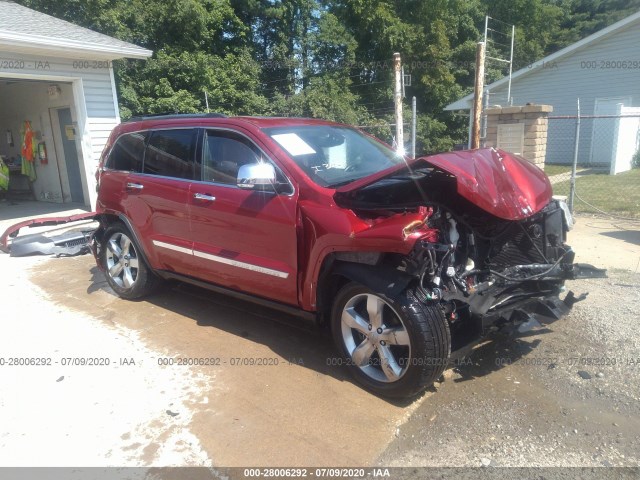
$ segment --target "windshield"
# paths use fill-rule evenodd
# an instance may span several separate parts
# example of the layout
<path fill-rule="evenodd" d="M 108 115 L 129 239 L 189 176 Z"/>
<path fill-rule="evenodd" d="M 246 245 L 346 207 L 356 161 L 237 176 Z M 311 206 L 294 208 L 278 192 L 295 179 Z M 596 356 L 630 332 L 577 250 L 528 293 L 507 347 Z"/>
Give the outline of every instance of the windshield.
<path fill-rule="evenodd" d="M 338 126 L 324 125 L 313 125 L 311 126 L 294 126 L 263 129 L 266 133 L 284 149 L 291 157 L 308 175 L 314 182 L 325 187 L 337 187 L 378 172 L 403 162 L 403 157 L 381 143 L 351 128 Z"/>

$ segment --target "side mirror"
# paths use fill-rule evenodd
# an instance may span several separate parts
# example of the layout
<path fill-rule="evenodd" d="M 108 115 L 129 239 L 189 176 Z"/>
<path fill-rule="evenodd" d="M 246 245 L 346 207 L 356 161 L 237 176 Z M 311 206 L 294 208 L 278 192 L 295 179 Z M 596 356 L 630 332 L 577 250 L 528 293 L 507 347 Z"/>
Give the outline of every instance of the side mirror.
<path fill-rule="evenodd" d="M 271 190 L 275 188 L 276 180 L 276 172 L 274 166 L 269 163 L 254 163 L 243 165 L 239 168 L 237 178 L 237 186 L 244 189 L 265 190 Z"/>

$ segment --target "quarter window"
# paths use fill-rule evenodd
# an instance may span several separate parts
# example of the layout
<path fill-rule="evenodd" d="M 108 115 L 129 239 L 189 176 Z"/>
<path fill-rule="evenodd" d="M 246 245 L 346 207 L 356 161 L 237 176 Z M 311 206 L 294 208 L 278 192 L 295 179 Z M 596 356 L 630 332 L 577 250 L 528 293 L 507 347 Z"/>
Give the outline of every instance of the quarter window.
<path fill-rule="evenodd" d="M 166 130 L 154 131 L 151 136 L 146 152 L 144 163 L 144 173 L 149 174 L 171 177 L 186 179 L 193 179 L 194 165 L 194 150 L 197 130 L 193 129 L 177 129 L 175 130 Z"/>
<path fill-rule="evenodd" d="M 118 139 L 112 149 L 105 167 L 114 170 L 135 172 L 140 173 L 142 169 L 146 132 L 138 132 L 121 135 Z"/>

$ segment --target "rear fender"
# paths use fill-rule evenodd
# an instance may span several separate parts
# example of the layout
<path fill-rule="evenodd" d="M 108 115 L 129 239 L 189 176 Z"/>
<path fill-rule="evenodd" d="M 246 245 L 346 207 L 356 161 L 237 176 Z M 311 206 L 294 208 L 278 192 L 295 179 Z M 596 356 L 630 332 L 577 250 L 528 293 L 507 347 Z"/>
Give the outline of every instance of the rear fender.
<path fill-rule="evenodd" d="M 100 262 L 100 251 L 102 240 L 102 236 L 111 223 L 118 221 L 122 222 L 131 234 L 137 246 L 141 257 L 149 268 L 152 268 L 147 253 L 144 249 L 143 243 L 140 240 L 140 238 L 129 219 L 124 214 L 119 214 L 117 217 L 108 215 L 101 215 L 99 218 L 101 226 L 94 233 L 90 242 L 90 248 L 96 260 L 97 265 L 102 271 L 104 268 Z"/>

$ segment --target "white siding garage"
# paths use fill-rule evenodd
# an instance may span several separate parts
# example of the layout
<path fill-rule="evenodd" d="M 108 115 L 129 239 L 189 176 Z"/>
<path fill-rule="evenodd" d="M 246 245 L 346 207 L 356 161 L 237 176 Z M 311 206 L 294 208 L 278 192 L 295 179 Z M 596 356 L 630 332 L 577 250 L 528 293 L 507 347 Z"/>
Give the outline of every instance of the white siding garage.
<path fill-rule="evenodd" d="M 34 133 L 33 141 L 41 150 L 33 162 L 37 178 L 31 184 L 32 195 L 39 200 L 57 202 L 74 202 L 95 208 L 95 173 L 99 159 L 111 129 L 120 122 L 111 60 L 123 58 L 148 58 L 153 52 L 69 23 L 4 0 L 0 0 L 0 155 L 13 169 L 12 182 L 29 185 L 19 169 L 23 127 L 26 121 L 30 122 Z"/>

